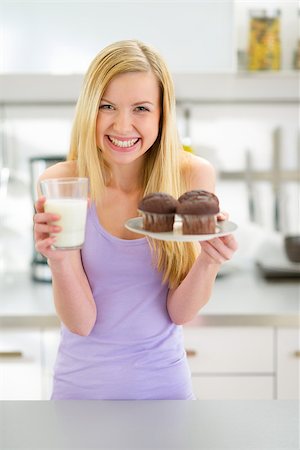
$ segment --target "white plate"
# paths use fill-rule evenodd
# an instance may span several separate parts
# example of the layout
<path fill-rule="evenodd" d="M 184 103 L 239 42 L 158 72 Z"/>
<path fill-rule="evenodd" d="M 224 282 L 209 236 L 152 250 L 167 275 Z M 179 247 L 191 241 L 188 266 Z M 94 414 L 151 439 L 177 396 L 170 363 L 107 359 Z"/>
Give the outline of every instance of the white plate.
<path fill-rule="evenodd" d="M 125 224 L 126 228 L 131 231 L 148 236 L 155 239 L 169 241 L 188 242 L 209 240 L 216 237 L 220 237 L 225 236 L 232 233 L 237 229 L 237 225 L 235 223 L 228 221 L 218 221 L 216 227 L 216 233 L 211 234 L 207 234 L 193 235 L 182 234 L 182 225 L 180 220 L 175 220 L 174 226 L 174 230 L 171 232 L 153 232 L 144 230 L 143 225 L 143 217 L 137 217 L 128 220 Z"/>

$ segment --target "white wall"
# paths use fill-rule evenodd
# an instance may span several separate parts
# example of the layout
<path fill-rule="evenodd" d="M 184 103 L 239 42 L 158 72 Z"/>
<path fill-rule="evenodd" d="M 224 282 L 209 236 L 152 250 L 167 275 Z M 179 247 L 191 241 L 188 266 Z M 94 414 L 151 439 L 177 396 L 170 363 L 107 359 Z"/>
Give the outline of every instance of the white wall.
<path fill-rule="evenodd" d="M 11 1 L 2 0 L 0 14 L 3 48 L 0 64 L 0 72 L 5 73 L 13 72 L 66 73 L 84 73 L 92 59 L 106 44 L 122 39 L 140 39 L 156 47 L 167 60 L 172 71 L 233 71 L 235 62 L 234 53 L 233 0 L 216 0 L 180 1 L 176 0 L 150 1 L 113 1 L 96 0 L 92 1 L 39 1 L 35 0 Z"/>

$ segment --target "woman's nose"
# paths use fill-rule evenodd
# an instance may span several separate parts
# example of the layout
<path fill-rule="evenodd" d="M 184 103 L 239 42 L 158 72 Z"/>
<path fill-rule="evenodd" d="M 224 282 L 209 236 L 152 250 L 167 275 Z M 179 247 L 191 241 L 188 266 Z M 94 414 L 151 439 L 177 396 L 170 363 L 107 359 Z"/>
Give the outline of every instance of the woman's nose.
<path fill-rule="evenodd" d="M 132 130 L 132 118 L 130 113 L 125 111 L 119 111 L 115 117 L 114 126 L 115 130 L 119 132 L 121 134 L 125 134 Z"/>

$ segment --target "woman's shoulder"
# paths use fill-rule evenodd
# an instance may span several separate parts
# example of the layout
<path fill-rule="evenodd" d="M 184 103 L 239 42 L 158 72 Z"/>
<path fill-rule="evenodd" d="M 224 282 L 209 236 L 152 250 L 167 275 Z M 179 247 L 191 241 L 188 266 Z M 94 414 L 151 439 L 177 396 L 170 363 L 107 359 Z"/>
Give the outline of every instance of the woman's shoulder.
<path fill-rule="evenodd" d="M 56 178 L 73 177 L 78 176 L 77 167 L 77 162 L 75 161 L 64 161 L 55 164 L 47 168 L 40 177 L 39 180 L 49 179 L 50 178 Z"/>
<path fill-rule="evenodd" d="M 182 160 L 182 174 L 185 179 L 187 185 L 189 190 L 198 189 L 204 189 L 213 193 L 215 189 L 216 174 L 215 170 L 212 164 L 207 160 L 201 157 L 185 151 Z"/>

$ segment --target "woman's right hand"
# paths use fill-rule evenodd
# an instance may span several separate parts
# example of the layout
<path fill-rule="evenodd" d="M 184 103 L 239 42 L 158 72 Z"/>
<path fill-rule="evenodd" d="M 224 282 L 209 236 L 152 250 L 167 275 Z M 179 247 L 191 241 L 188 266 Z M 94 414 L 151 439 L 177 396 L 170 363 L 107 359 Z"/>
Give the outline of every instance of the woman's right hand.
<path fill-rule="evenodd" d="M 34 233 L 35 247 L 36 251 L 40 253 L 45 257 L 50 260 L 57 261 L 62 260 L 65 256 L 65 252 L 53 248 L 56 238 L 49 234 L 61 232 L 61 227 L 54 224 L 54 222 L 60 219 L 61 216 L 50 213 L 46 213 L 44 210 L 44 206 L 46 199 L 43 195 L 42 197 L 39 197 L 35 204 L 35 208 L 36 212 L 33 217 L 34 225 Z"/>

